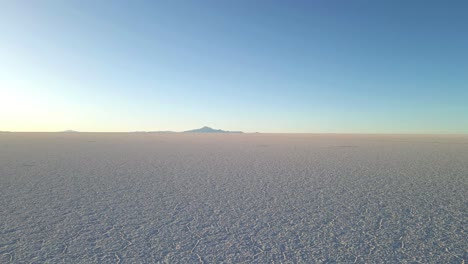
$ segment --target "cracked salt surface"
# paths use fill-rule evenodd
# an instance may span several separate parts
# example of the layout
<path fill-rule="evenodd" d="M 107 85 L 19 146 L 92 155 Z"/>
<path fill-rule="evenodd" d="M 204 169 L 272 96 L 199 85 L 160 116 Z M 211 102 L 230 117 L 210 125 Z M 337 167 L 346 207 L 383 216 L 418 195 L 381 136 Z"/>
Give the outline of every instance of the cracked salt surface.
<path fill-rule="evenodd" d="M 468 136 L 421 136 L 224 134 L 220 135 L 180 134 L 84 133 L 71 134 L 52 133 L 0 133 L 0 263 L 46 262 L 54 263 L 221 263 L 263 262 L 306 263 L 467 263 L 468 181 Z"/>

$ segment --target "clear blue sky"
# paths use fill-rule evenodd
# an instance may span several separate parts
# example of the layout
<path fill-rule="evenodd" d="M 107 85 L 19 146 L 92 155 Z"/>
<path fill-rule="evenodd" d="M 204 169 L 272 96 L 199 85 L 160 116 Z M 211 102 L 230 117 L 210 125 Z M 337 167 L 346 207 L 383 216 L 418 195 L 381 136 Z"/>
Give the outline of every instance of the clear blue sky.
<path fill-rule="evenodd" d="M 0 130 L 23 131 L 56 131 L 68 129 L 83 131 L 184 130 L 206 125 L 221 129 L 268 132 L 421 133 L 468 133 L 468 1 L 278 1 L 262 0 L 210 1 L 172 1 L 18 0 L 2 0 L 0 7 Z"/>

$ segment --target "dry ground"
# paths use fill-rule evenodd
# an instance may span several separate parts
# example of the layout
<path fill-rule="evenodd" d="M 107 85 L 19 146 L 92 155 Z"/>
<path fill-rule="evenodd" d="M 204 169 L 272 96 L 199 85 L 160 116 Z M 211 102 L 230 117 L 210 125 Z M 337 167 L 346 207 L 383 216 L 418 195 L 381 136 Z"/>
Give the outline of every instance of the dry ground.
<path fill-rule="evenodd" d="M 468 263 L 468 136 L 261 134 L 155 134 L 133 133 L 0 133 L 0 263 L 48 262 L 53 263 L 239 263 L 243 262 L 272 263 Z"/>

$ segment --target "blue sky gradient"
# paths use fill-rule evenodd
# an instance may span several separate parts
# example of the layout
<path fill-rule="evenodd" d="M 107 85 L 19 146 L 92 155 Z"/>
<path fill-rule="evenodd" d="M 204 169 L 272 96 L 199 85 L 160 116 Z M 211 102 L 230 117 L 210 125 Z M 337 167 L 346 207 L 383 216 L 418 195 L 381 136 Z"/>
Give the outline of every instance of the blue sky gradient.
<path fill-rule="evenodd" d="M 23 131 L 58 131 L 68 129 L 88 131 L 185 130 L 207 125 L 228 130 L 271 132 L 350 133 L 468 133 L 468 2 L 464 1 L 225 1 L 107 1 L 73 0 L 67 1 L 0 1 L 0 93 L 0 130 Z"/>

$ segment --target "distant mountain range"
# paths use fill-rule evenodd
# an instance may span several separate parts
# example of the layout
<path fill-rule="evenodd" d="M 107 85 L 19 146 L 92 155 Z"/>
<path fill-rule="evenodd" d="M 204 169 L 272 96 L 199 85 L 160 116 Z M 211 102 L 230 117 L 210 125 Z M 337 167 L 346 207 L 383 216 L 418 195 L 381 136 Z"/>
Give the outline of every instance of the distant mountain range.
<path fill-rule="evenodd" d="M 197 129 L 195 129 L 182 132 L 185 133 L 244 133 L 241 131 L 227 131 L 219 129 L 214 129 L 210 127 L 204 126 L 204 127 Z"/>
<path fill-rule="evenodd" d="M 244 133 L 241 131 L 227 131 L 219 129 L 214 129 L 210 127 L 206 126 L 203 127 L 198 129 L 196 129 L 185 131 L 180 132 L 181 133 Z M 171 131 L 136 131 L 133 133 L 179 133 L 179 132 Z"/>
<path fill-rule="evenodd" d="M 241 131 L 229 131 L 218 129 L 214 129 L 210 127 L 206 126 L 203 127 L 198 129 L 189 130 L 180 132 L 170 131 L 135 131 L 132 133 L 244 133 Z M 67 130 L 63 131 L 60 131 L 60 133 L 79 133 L 79 131 L 71 130 Z M 8 132 L 6 131 L 0 131 L 1 132 Z"/>

